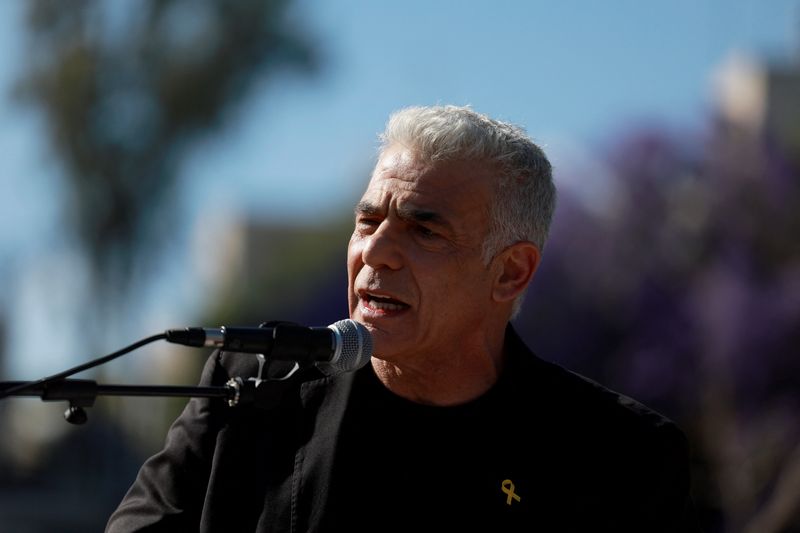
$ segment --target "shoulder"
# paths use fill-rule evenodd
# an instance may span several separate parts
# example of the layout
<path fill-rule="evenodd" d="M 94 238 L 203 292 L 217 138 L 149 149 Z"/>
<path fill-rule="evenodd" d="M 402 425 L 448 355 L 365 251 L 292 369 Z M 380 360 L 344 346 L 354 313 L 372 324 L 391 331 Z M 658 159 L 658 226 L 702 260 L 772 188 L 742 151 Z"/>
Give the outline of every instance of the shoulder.
<path fill-rule="evenodd" d="M 658 457 L 683 464 L 688 463 L 688 443 L 682 430 L 668 417 L 637 400 L 557 364 L 539 359 L 511 329 L 508 339 L 511 388 L 533 418 L 532 422 L 544 425 L 561 437 L 557 440 L 570 441 L 569 447 L 591 443 L 591 455 L 617 456 L 645 460 L 649 457 Z"/>
<path fill-rule="evenodd" d="M 543 360 L 533 353 L 517 334 L 512 327 L 509 327 L 506 340 L 509 374 L 515 390 L 547 403 L 552 407 L 579 418 L 588 417 L 594 418 L 601 414 L 605 421 L 636 426 L 643 428 L 655 428 L 674 425 L 670 419 L 641 402 L 614 390 L 596 381 L 555 363 Z"/>
<path fill-rule="evenodd" d="M 554 490 L 560 489 L 573 497 L 602 522 L 620 525 L 629 523 L 661 525 L 637 529 L 651 531 L 665 531 L 690 515 L 690 450 L 684 432 L 668 417 L 638 401 L 564 367 L 538 358 L 513 333 L 509 346 L 510 383 L 520 407 L 515 410 L 528 421 L 525 425 L 535 433 L 530 446 L 549 460 L 544 468 Z M 636 530 L 619 526 L 618 531 Z"/>
<path fill-rule="evenodd" d="M 668 436 L 679 431 L 675 423 L 665 415 L 643 403 L 580 374 L 550 362 L 540 361 L 539 372 L 551 397 L 559 402 L 561 410 L 576 420 L 591 425 L 600 424 L 605 427 L 612 428 L 632 434 L 648 434 Z"/>

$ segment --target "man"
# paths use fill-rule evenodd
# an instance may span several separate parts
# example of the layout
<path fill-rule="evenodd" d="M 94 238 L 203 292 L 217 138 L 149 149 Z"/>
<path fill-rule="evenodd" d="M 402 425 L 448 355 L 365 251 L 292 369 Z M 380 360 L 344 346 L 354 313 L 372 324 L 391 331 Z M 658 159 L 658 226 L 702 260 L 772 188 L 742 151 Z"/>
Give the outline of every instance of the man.
<path fill-rule="evenodd" d="M 371 331 L 375 351 L 370 366 L 328 378 L 309 369 L 280 383 L 280 398 L 271 409 L 228 408 L 215 401 L 192 400 L 169 432 L 165 449 L 146 462 L 130 491 L 109 521 L 108 531 L 616 531 L 691 531 L 688 456 L 684 435 L 668 420 L 634 401 L 533 355 L 509 325 L 538 267 L 556 199 L 550 165 L 542 151 L 518 128 L 464 108 L 445 106 L 402 109 L 389 119 L 377 165 L 355 213 L 355 228 L 348 247 L 349 308 L 351 316 Z M 210 359 L 203 374 L 203 383 L 222 383 L 230 377 L 253 371 L 251 359 L 219 352 Z"/>

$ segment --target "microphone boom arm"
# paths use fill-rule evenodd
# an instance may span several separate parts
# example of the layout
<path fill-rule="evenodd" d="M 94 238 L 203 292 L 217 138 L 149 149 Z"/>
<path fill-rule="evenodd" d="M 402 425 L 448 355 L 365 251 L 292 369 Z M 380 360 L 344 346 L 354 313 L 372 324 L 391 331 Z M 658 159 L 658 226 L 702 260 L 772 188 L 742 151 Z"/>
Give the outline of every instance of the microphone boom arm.
<path fill-rule="evenodd" d="M 0 382 L 0 393 L 7 392 L 9 396 L 27 396 L 40 397 L 42 401 L 66 401 L 70 404 L 64 414 L 65 419 L 72 424 L 84 424 L 88 418 L 84 408 L 93 406 L 97 396 L 181 397 L 222 398 L 230 407 L 252 403 L 261 408 L 270 408 L 285 388 L 280 380 L 269 380 L 250 378 L 246 380 L 239 377 L 231 379 L 223 386 L 132 385 L 112 384 L 99 384 L 93 380 L 71 379 L 58 380 L 20 388 L 22 386 L 31 382 L 19 381 Z"/>

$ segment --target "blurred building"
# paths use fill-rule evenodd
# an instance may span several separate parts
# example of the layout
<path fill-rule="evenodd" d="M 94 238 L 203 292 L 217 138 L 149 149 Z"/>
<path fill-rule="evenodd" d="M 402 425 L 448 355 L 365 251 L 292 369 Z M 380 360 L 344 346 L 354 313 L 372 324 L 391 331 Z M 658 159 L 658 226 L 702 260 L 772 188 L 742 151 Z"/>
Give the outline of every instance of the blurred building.
<path fill-rule="evenodd" d="M 0 313 L 0 379 L 5 379 L 7 376 L 7 347 L 6 336 L 6 322 L 4 316 Z"/>
<path fill-rule="evenodd" d="M 744 55 L 733 55 L 722 65 L 715 78 L 716 100 L 721 119 L 728 124 L 742 131 L 776 144 L 783 153 L 792 154 L 800 154 L 800 62 L 773 64 Z"/>
<path fill-rule="evenodd" d="M 228 217 L 222 220 L 212 216 L 199 222 L 194 240 L 196 274 L 206 289 L 207 302 L 206 319 L 214 323 L 252 325 L 271 320 L 287 320 L 314 325 L 333 322 L 346 316 L 346 249 L 353 222 L 348 214 L 338 219 L 307 226 L 289 225 L 281 222 L 265 221 L 250 218 Z M 208 254 L 209 250 L 216 250 L 220 253 Z"/>

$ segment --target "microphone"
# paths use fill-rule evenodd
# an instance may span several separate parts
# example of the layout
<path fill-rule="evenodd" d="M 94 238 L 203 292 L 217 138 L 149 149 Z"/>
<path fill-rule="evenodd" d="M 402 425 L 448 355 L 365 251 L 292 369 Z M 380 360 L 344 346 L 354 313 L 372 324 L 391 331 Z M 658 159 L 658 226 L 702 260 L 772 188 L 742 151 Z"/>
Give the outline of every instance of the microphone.
<path fill-rule="evenodd" d="M 350 319 L 344 319 L 325 327 L 309 327 L 292 324 L 279 324 L 273 327 L 229 327 L 207 328 L 195 327 L 166 330 L 165 335 L 168 342 L 196 347 L 211 347 L 238 352 L 262 354 L 269 359 L 296 362 L 302 366 L 314 365 L 326 375 L 334 375 L 343 372 L 355 371 L 365 365 L 371 358 L 373 349 L 371 334 L 363 324 Z"/>

